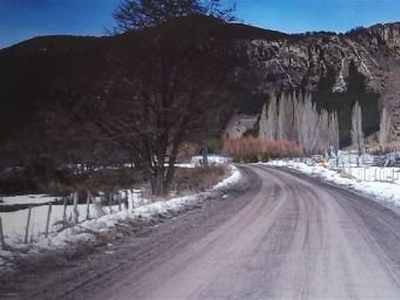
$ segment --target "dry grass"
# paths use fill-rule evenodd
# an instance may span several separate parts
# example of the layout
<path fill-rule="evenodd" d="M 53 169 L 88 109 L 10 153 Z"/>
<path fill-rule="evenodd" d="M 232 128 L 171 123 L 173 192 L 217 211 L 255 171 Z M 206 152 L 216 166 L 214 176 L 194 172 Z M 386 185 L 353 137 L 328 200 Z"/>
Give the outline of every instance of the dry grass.
<path fill-rule="evenodd" d="M 386 144 L 383 150 L 384 153 L 387 153 L 392 152 L 396 150 L 400 150 L 400 142 L 396 141 L 397 142 L 393 142 Z"/>
<path fill-rule="evenodd" d="M 194 192 L 200 192 L 204 191 L 213 186 L 223 179 L 227 171 L 226 166 L 220 165 L 211 165 L 207 167 L 205 166 L 201 166 L 194 168 L 177 168 L 176 171 L 172 188 L 174 190 L 179 194 L 189 193 Z"/>
<path fill-rule="evenodd" d="M 293 157 L 298 157 L 303 156 L 303 152 L 297 143 L 291 141 L 283 140 L 275 141 L 252 137 L 244 137 L 236 139 L 228 139 L 224 141 L 223 153 L 233 157 L 235 161 L 242 162 L 250 162 L 267 161 L 272 158 Z"/>

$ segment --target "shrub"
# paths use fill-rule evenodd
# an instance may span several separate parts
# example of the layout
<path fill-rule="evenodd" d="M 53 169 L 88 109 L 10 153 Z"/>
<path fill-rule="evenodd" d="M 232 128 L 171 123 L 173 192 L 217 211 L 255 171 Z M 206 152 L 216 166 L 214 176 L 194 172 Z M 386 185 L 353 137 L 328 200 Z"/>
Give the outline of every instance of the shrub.
<path fill-rule="evenodd" d="M 194 192 L 202 192 L 216 184 L 223 178 L 226 173 L 226 167 L 222 165 L 212 165 L 208 166 L 201 166 L 194 168 L 177 168 L 174 177 L 172 189 L 179 193 Z"/>
<path fill-rule="evenodd" d="M 211 138 L 206 141 L 206 144 L 208 148 L 208 152 L 211 153 L 220 153 L 221 150 L 223 146 L 223 143 L 221 139 L 213 138 Z"/>
<path fill-rule="evenodd" d="M 277 140 L 279 141 L 269 140 L 249 136 L 236 139 L 228 139 L 224 141 L 223 152 L 233 158 L 237 162 L 256 162 L 261 161 L 265 162 L 272 158 L 295 157 L 303 156 L 303 152 L 297 143 L 286 140 Z"/>
<path fill-rule="evenodd" d="M 384 146 L 383 153 L 388 153 L 392 152 L 396 150 L 400 150 L 400 142 L 390 142 L 392 143 L 388 143 Z"/>
<path fill-rule="evenodd" d="M 268 162 L 270 159 L 269 153 L 267 152 L 265 152 L 261 154 L 261 158 L 260 161 L 263 162 Z"/>

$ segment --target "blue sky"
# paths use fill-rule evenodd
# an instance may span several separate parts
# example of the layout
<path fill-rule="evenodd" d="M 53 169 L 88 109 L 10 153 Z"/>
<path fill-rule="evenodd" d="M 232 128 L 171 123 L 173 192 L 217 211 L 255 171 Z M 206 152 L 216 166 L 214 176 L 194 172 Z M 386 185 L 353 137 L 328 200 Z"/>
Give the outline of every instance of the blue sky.
<path fill-rule="evenodd" d="M 343 32 L 358 26 L 368 26 L 378 23 L 400 21 L 400 4 L 398 0 L 236 0 L 237 8 L 236 16 L 245 23 L 261 27 L 290 33 L 321 30 Z M 21 41 L 40 35 L 61 34 L 84 35 L 104 35 L 104 29 L 113 27 L 112 11 L 119 0 L 0 0 L 0 48 L 4 48 Z M 234 0 L 224 0 L 228 3 Z"/>
<path fill-rule="evenodd" d="M 377 23 L 382 23 L 400 21 L 400 0 L 237 0 L 237 13 L 243 21 L 263 28 L 274 29 L 288 33 L 323 30 L 328 31 L 344 32 L 355 27 L 360 26 L 368 27 Z"/>

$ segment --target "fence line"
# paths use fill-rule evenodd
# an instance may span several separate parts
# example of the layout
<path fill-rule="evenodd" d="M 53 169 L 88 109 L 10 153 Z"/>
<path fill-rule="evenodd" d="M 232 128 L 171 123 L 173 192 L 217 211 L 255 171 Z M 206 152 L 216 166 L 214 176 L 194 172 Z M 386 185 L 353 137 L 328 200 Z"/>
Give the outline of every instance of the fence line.
<path fill-rule="evenodd" d="M 48 238 L 51 232 L 61 231 L 66 228 L 93 218 L 104 216 L 105 212 L 101 214 L 96 210 L 96 205 L 99 201 L 103 203 L 102 208 L 109 206 L 110 210 L 106 209 L 107 213 L 112 214 L 124 210 L 124 209 L 132 213 L 135 208 L 145 205 L 146 203 L 143 198 L 141 190 L 130 189 L 122 192 L 102 195 L 98 197 L 88 196 L 83 204 L 76 205 L 77 195 L 73 195 L 66 197 L 61 205 L 55 205 L 51 202 L 46 204 L 28 208 L 27 213 L 20 221 L 20 228 L 16 233 L 21 235 L 21 242 L 27 244 L 37 239 L 35 238 L 41 236 Z M 8 225 L 3 223 L 0 217 L 0 249 L 4 249 L 7 247 L 6 242 L 6 237 L 12 232 L 3 227 Z M 47 207 L 47 211 L 45 212 L 43 207 Z"/>
<path fill-rule="evenodd" d="M 392 167 L 384 167 L 362 166 L 359 167 L 348 164 L 343 163 L 339 165 L 339 169 L 344 173 L 362 181 L 371 182 L 387 182 L 395 184 L 400 184 L 400 168 Z"/>

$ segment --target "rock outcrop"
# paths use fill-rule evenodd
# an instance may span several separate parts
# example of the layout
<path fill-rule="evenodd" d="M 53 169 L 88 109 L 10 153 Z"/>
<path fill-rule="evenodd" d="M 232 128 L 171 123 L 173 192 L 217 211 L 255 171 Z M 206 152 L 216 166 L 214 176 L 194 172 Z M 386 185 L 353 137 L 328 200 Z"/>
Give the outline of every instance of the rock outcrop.
<path fill-rule="evenodd" d="M 365 29 L 360 27 L 345 34 L 339 34 L 322 32 L 298 35 L 292 35 L 274 40 L 256 39 L 249 42 L 249 54 L 257 68 L 259 75 L 262 79 L 259 91 L 266 93 L 279 90 L 302 89 L 315 91 L 322 76 L 326 75 L 329 69 L 334 71 L 335 77 L 335 83 L 332 88 L 332 92 L 337 93 L 346 92 L 350 64 L 354 64 L 359 72 L 365 76 L 368 89 L 377 92 L 381 95 L 380 100 L 380 107 L 385 107 L 391 112 L 393 135 L 394 139 L 400 139 L 400 23 L 392 23 L 388 24 L 379 24 Z"/>

